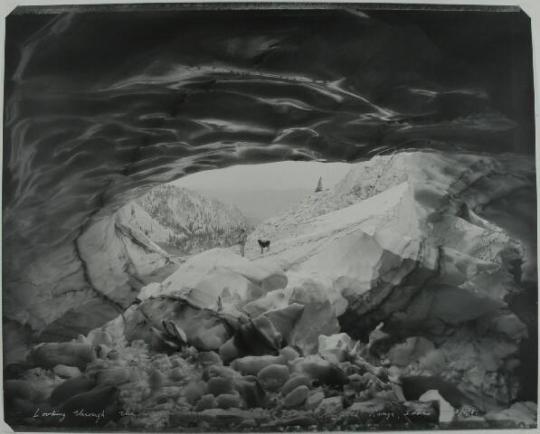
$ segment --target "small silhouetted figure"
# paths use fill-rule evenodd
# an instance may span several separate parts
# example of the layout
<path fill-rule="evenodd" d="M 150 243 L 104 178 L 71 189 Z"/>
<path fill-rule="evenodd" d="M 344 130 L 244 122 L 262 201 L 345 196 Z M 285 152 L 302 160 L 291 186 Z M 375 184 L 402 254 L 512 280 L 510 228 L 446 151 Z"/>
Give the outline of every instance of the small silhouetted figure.
<path fill-rule="evenodd" d="M 320 177 L 317 184 L 315 191 L 315 192 L 319 192 L 323 190 L 322 181 L 322 177 Z"/>
<path fill-rule="evenodd" d="M 263 254 L 265 248 L 266 248 L 268 252 L 270 248 L 270 240 L 263 240 L 257 239 L 258 243 L 261 249 L 261 254 Z"/>
<path fill-rule="evenodd" d="M 239 239 L 238 240 L 240 247 L 240 253 L 243 258 L 245 254 L 245 247 L 247 240 L 247 233 L 245 229 L 243 227 L 240 231 Z"/>

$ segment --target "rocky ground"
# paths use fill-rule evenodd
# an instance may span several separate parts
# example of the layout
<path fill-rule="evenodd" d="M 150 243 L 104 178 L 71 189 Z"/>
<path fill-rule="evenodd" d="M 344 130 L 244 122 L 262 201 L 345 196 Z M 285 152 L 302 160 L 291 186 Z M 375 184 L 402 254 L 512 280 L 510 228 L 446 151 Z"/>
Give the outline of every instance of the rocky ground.
<path fill-rule="evenodd" d="M 244 259 L 232 249 L 214 248 L 186 259 L 167 279 L 142 286 L 134 303 L 114 319 L 71 341 L 35 344 L 23 361 L 9 364 L 5 370 L 6 419 L 13 427 L 38 429 L 44 427 L 86 427 L 123 430 L 240 431 L 397 429 L 449 427 L 482 428 L 536 427 L 536 397 L 524 394 L 524 384 L 531 381 L 535 357 L 525 357 L 535 316 L 535 305 L 516 302 L 527 287 L 534 287 L 536 255 L 525 230 L 531 217 L 520 206 L 534 178 L 525 162 L 466 155 L 444 156 L 428 152 L 376 158 L 358 166 L 333 190 L 314 195 L 289 212 L 259 226 L 249 238 Z M 271 250 L 260 255 L 255 239 L 272 239 Z"/>

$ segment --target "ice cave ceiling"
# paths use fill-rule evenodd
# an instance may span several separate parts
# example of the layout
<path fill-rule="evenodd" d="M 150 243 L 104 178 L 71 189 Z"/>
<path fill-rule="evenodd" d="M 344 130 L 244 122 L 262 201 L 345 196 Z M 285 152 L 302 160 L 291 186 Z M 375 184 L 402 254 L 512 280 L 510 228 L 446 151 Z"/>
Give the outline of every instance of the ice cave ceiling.
<path fill-rule="evenodd" d="M 3 197 L 5 298 L 19 292 L 17 284 L 37 259 L 77 240 L 92 218 L 106 215 L 150 187 L 193 172 L 232 165 L 287 160 L 359 161 L 380 153 L 409 149 L 534 154 L 533 101 L 529 18 L 521 11 L 467 13 L 376 10 L 361 11 L 341 7 L 322 10 L 264 10 L 198 11 L 174 10 L 46 9 L 41 13 L 20 7 L 7 18 Z M 17 295 L 13 306 L 23 303 Z"/>

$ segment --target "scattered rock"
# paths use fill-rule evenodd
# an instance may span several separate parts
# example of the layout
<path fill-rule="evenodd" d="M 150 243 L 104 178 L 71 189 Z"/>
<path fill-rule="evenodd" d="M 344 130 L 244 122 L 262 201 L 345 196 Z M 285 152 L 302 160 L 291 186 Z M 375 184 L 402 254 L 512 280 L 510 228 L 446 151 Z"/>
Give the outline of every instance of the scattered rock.
<path fill-rule="evenodd" d="M 47 343 L 41 344 L 33 348 L 30 354 L 30 359 L 35 365 L 51 369 L 60 364 L 70 366 L 75 366 L 81 369 L 85 369 L 87 365 L 95 359 L 95 354 L 91 345 L 85 343 L 67 342 L 61 343 Z"/>
<path fill-rule="evenodd" d="M 352 346 L 352 339 L 345 333 L 342 333 L 329 336 L 321 335 L 319 337 L 318 354 L 324 359 L 332 363 L 339 363 L 345 361 L 347 355 Z"/>
<path fill-rule="evenodd" d="M 283 363 L 283 358 L 279 356 L 271 356 L 248 356 L 240 358 L 235 360 L 231 363 L 231 367 L 237 371 L 244 375 L 256 375 L 263 369 L 271 365 Z"/>
<path fill-rule="evenodd" d="M 246 404 L 247 407 L 250 408 L 263 407 L 265 404 L 266 396 L 264 391 L 258 382 L 257 377 L 253 376 L 244 376 L 234 379 L 236 392 L 238 392 Z"/>
<path fill-rule="evenodd" d="M 392 364 L 402 367 L 407 366 L 417 361 L 431 351 L 435 349 L 434 345 L 428 340 L 422 337 L 409 337 L 402 343 L 396 345 L 391 348 L 387 355 L 388 358 Z"/>
<path fill-rule="evenodd" d="M 283 358 L 284 362 L 285 362 L 289 363 L 299 358 L 300 356 L 298 352 L 293 348 L 289 346 L 282 348 L 279 352 L 280 356 Z"/>
<path fill-rule="evenodd" d="M 222 409 L 239 408 L 241 407 L 241 403 L 240 396 L 236 393 L 232 393 L 230 394 L 224 394 L 220 395 L 216 398 L 217 406 Z"/>
<path fill-rule="evenodd" d="M 4 383 L 4 395 L 6 399 L 19 399 L 31 402 L 38 401 L 45 398 L 35 387 L 30 381 L 20 380 L 6 380 Z"/>
<path fill-rule="evenodd" d="M 345 384 L 349 381 L 346 375 L 340 367 L 332 364 L 317 355 L 313 355 L 298 359 L 293 362 L 293 371 L 295 372 L 302 373 L 308 376 L 313 380 L 318 382 L 319 384 L 323 384 L 337 386 L 341 386 Z"/>
<path fill-rule="evenodd" d="M 339 414 L 343 409 L 343 400 L 341 396 L 336 396 L 323 399 L 316 409 L 316 413 L 324 415 L 332 415 Z"/>
<path fill-rule="evenodd" d="M 207 395 L 202 396 L 197 405 L 196 408 L 197 411 L 201 411 L 209 409 L 216 408 L 217 406 L 217 402 L 214 396 L 209 394 Z"/>
<path fill-rule="evenodd" d="M 295 374 L 290 377 L 281 389 L 281 394 L 284 396 L 291 392 L 291 391 L 299 386 L 303 385 L 309 387 L 311 386 L 311 380 L 308 376 L 299 374 Z"/>
<path fill-rule="evenodd" d="M 263 313 L 262 316 L 266 317 L 273 325 L 275 329 L 279 332 L 285 342 L 290 342 L 293 331 L 304 310 L 303 304 L 293 303 L 292 304 L 276 309 L 269 310 Z"/>
<path fill-rule="evenodd" d="M 65 381 L 54 389 L 50 397 L 50 401 L 54 406 L 61 403 L 76 395 L 87 392 L 95 387 L 97 383 L 94 379 L 90 379 L 83 376 L 74 378 Z"/>
<path fill-rule="evenodd" d="M 312 410 L 318 407 L 325 397 L 324 393 L 322 391 L 318 390 L 319 391 L 312 391 L 308 396 L 306 400 L 306 407 L 308 410 Z"/>
<path fill-rule="evenodd" d="M 81 372 L 79 368 L 72 366 L 68 366 L 60 364 L 53 368 L 53 372 L 60 377 L 66 379 L 73 378 L 77 377 L 81 375 Z"/>
<path fill-rule="evenodd" d="M 278 391 L 284 384 L 288 380 L 289 376 L 289 369 L 283 365 L 274 364 L 266 367 L 259 371 L 257 375 L 258 380 L 262 387 L 267 390 L 272 391 Z"/>
<path fill-rule="evenodd" d="M 202 396 L 206 394 L 207 389 L 206 384 L 202 381 L 192 381 L 186 386 L 184 391 L 184 395 L 188 402 L 192 405 L 196 404 Z"/>
<path fill-rule="evenodd" d="M 305 306 L 301 316 L 297 321 L 293 331 L 290 335 L 290 339 L 289 344 L 293 345 L 299 348 L 306 354 L 311 354 L 317 351 L 319 335 L 331 335 L 339 331 L 339 325 L 334 308 L 328 298 L 327 291 L 325 287 L 313 280 L 305 280 L 298 286 L 293 289 L 290 299 L 291 304 L 295 303 Z"/>
<path fill-rule="evenodd" d="M 304 403 L 308 396 L 309 392 L 309 388 L 305 385 L 300 385 L 286 395 L 283 402 L 284 407 L 289 408 L 296 407 Z"/>
<path fill-rule="evenodd" d="M 234 389 L 233 379 L 229 377 L 215 377 L 209 379 L 207 383 L 207 389 L 209 393 L 215 396 L 232 393 Z"/>
<path fill-rule="evenodd" d="M 107 385 L 110 386 L 115 386 L 123 384 L 129 382 L 131 378 L 130 372 L 129 368 L 116 367 L 112 368 L 105 369 L 96 373 L 96 380 L 98 385 L 103 386 Z"/>
<path fill-rule="evenodd" d="M 208 351 L 202 351 L 198 353 L 198 360 L 200 364 L 204 367 L 206 367 L 214 365 L 221 365 L 224 363 L 223 362 L 221 358 L 216 352 L 212 351 L 206 352 Z"/>
<path fill-rule="evenodd" d="M 110 420 L 118 417 L 118 388 L 111 386 L 99 387 L 87 392 L 81 393 L 74 396 L 67 400 L 61 407 L 61 411 L 66 414 L 66 421 L 67 425 L 84 426 L 92 425 L 92 426 L 104 424 Z M 84 416 L 89 414 L 97 416 Z"/>
<path fill-rule="evenodd" d="M 419 401 L 437 401 L 439 404 L 439 422 L 445 423 L 449 423 L 453 420 L 455 415 L 455 411 L 453 407 L 435 390 L 429 390 L 423 394 L 419 397 Z"/>
<path fill-rule="evenodd" d="M 499 428 L 535 428 L 537 425 L 536 415 L 537 417 L 537 404 L 533 402 L 517 402 L 507 409 L 500 411 L 496 411 L 490 412 L 485 415 L 485 419 L 491 426 Z"/>
<path fill-rule="evenodd" d="M 220 357 L 224 363 L 228 363 L 240 357 L 242 354 L 241 350 L 237 347 L 235 342 L 237 338 L 233 336 L 221 345 L 219 349 L 219 353 Z"/>

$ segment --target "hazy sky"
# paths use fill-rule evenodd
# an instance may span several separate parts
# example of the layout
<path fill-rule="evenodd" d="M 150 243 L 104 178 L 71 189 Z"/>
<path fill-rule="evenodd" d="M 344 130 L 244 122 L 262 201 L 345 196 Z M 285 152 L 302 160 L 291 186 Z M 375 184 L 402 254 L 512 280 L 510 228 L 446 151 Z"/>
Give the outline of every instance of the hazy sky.
<path fill-rule="evenodd" d="M 196 190 L 227 190 L 242 191 L 265 190 L 282 190 L 315 189 L 318 180 L 322 175 L 324 188 L 330 187 L 342 179 L 352 166 L 346 163 L 297 162 L 287 161 L 274 163 L 253 165 L 239 165 L 226 168 L 200 172 L 185 177 L 173 182 L 176 185 Z"/>

